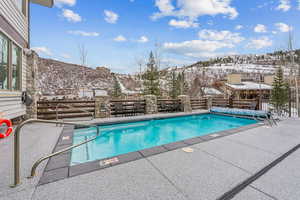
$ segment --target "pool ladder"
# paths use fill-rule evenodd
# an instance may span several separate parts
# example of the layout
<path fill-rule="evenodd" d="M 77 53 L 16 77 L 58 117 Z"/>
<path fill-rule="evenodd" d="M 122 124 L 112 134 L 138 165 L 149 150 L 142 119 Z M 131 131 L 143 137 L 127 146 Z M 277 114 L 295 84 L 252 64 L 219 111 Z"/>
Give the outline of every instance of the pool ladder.
<path fill-rule="evenodd" d="M 276 120 L 271 116 L 273 115 L 268 116 L 266 113 L 265 118 L 262 118 L 258 116 L 252 115 L 254 116 L 252 116 L 254 120 L 266 122 L 265 121 L 267 121 L 267 123 L 271 126 L 269 127 L 273 127 L 274 124 L 276 127 L 277 123 Z"/>
<path fill-rule="evenodd" d="M 43 157 L 36 161 L 32 167 L 30 176 L 27 178 L 33 178 L 35 175 L 36 168 L 38 167 L 41 162 L 55 156 L 65 152 L 94 140 L 100 136 L 100 130 L 98 126 L 94 125 L 81 124 L 69 122 L 53 121 L 34 119 L 30 119 L 25 121 L 18 125 L 15 131 L 14 136 L 14 182 L 11 186 L 11 187 L 15 187 L 19 185 L 20 183 L 20 136 L 21 130 L 26 124 L 39 123 L 53 124 L 70 125 L 89 128 L 91 127 L 95 127 L 97 131 L 97 132 L 96 136 L 90 139 L 75 145 L 66 148 L 51 154 L 47 156 Z"/>

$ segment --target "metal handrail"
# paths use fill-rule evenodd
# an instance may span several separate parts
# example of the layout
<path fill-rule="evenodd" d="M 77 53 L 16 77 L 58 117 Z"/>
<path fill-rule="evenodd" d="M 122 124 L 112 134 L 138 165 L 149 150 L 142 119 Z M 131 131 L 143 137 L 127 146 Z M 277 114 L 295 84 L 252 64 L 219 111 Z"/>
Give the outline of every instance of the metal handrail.
<path fill-rule="evenodd" d="M 69 122 L 52 121 L 35 119 L 30 119 L 25 121 L 18 125 L 15 131 L 14 136 L 14 182 L 12 186 L 10 187 L 15 187 L 20 184 L 20 133 L 23 126 L 30 123 L 41 123 L 56 124 L 71 125 L 87 127 L 96 127 L 97 131 L 97 135 L 93 138 L 83 142 L 69 147 L 54 153 L 42 158 L 35 162 L 32 168 L 30 177 L 32 177 L 35 175 L 35 171 L 39 164 L 43 161 L 47 159 L 57 155 L 74 148 L 89 142 L 95 139 L 100 135 L 100 131 L 98 126 L 94 125 L 81 124 Z"/>
<path fill-rule="evenodd" d="M 63 105 L 64 106 L 74 109 L 77 109 L 78 110 L 92 115 L 92 119 L 96 118 L 95 117 L 95 113 L 91 112 L 88 111 L 83 109 L 74 107 L 66 104 L 64 103 L 58 103 L 56 106 L 56 120 L 58 121 L 59 120 L 58 117 L 59 111 L 58 110 L 59 106 Z"/>

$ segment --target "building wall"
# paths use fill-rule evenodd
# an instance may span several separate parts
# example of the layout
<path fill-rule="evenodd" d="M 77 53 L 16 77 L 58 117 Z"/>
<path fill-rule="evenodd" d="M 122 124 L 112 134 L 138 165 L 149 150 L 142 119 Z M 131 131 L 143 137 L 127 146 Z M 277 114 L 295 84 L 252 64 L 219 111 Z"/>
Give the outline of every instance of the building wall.
<path fill-rule="evenodd" d="M 22 54 L 21 52 L 22 57 L 21 80 L 21 91 L 4 91 L 0 90 L 0 110 L 4 115 L 4 117 L 10 119 L 18 117 L 26 113 L 26 109 L 25 105 L 23 105 L 21 101 L 21 97 L 22 91 L 26 91 L 26 85 L 27 63 L 27 59 L 23 49 L 28 48 L 29 33 L 28 20 L 28 11 L 24 15 L 22 11 L 19 10 L 12 0 L 0 0 L 0 31 L 14 43 L 22 49 Z"/>
<path fill-rule="evenodd" d="M 8 22 L 22 37 L 25 41 L 28 41 L 29 34 L 28 29 L 29 29 L 28 24 L 28 19 L 16 6 L 12 0 L 1 0 L 0 3 L 0 13 Z"/>
<path fill-rule="evenodd" d="M 227 78 L 228 80 L 226 81 L 230 84 L 241 84 L 241 77 L 242 79 L 241 74 L 229 74 Z"/>

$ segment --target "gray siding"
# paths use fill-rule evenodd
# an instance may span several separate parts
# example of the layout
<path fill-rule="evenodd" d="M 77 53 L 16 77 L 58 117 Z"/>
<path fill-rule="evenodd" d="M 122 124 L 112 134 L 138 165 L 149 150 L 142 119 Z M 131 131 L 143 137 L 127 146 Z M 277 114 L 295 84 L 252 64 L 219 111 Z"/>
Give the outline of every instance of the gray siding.
<path fill-rule="evenodd" d="M 0 3 L 0 12 L 6 19 L 17 31 L 27 42 L 28 40 L 28 34 L 29 36 L 28 29 L 28 21 L 27 17 L 24 16 L 21 11 L 18 10 L 18 9 L 11 0 L 1 0 Z"/>
<path fill-rule="evenodd" d="M 20 116 L 25 114 L 26 108 L 22 103 L 21 100 L 21 93 L 19 92 L 0 92 L 0 112 L 4 113 L 4 117 L 7 118 L 12 119 Z"/>
<path fill-rule="evenodd" d="M 11 0 L 0 0 L 0 13 L 9 23 L 23 38 L 27 43 L 29 35 L 28 30 L 28 21 L 27 17 L 25 17 L 21 11 L 20 12 Z M 26 113 L 26 107 L 22 104 L 21 99 L 21 92 L 0 91 L 0 112 L 4 112 L 4 117 L 11 119 L 18 117 Z M 22 83 L 22 91 L 26 91 L 26 81 L 27 65 L 27 61 L 26 56 L 22 52 L 22 73 L 21 77 Z M 1 31 L 15 43 L 22 48 L 22 45 L 17 43 L 13 38 L 0 28 L 0 32 Z"/>

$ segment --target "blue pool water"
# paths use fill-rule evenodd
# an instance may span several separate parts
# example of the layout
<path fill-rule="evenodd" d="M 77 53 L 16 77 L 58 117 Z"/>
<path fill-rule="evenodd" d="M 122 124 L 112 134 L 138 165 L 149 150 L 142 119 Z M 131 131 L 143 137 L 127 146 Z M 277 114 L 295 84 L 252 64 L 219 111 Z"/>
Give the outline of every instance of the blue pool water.
<path fill-rule="evenodd" d="M 258 123 L 255 120 L 225 116 L 210 114 L 204 114 L 198 115 L 163 119 L 120 124 L 101 126 L 100 127 L 101 136 L 95 140 L 72 150 L 71 166 L 73 165 L 90 161 L 103 159 L 119 155 L 144 149 L 166 144 L 187 139 L 214 133 L 215 132 L 232 129 L 251 124 Z M 77 144 L 89 138 L 95 137 L 96 133 L 95 128 L 90 128 L 88 129 L 76 129 L 73 138 L 73 143 Z"/>

